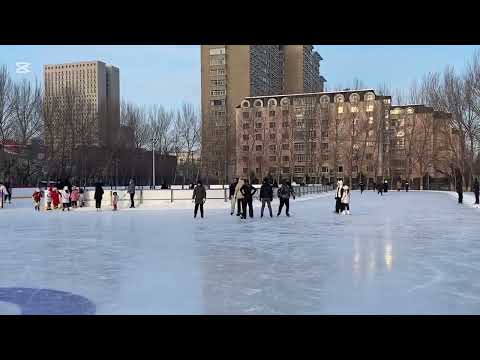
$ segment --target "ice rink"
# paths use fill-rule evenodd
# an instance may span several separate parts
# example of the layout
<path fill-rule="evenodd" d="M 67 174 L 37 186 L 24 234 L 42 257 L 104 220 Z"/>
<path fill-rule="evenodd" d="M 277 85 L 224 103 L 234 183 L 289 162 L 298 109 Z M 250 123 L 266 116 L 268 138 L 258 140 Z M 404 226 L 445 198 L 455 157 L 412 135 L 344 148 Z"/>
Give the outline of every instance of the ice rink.
<path fill-rule="evenodd" d="M 480 314 L 480 210 L 458 203 L 447 193 L 389 192 L 382 197 L 370 190 L 362 194 L 354 192 L 351 205 L 352 216 L 339 216 L 333 213 L 333 194 L 301 201 L 291 201 L 291 217 L 260 218 L 256 208 L 254 219 L 241 220 L 224 209 L 209 209 L 207 203 L 205 219 L 193 219 L 193 211 L 181 209 L 101 211 L 44 212 L 35 213 L 30 200 L 20 200 L 0 212 L 0 314 L 394 314 Z"/>

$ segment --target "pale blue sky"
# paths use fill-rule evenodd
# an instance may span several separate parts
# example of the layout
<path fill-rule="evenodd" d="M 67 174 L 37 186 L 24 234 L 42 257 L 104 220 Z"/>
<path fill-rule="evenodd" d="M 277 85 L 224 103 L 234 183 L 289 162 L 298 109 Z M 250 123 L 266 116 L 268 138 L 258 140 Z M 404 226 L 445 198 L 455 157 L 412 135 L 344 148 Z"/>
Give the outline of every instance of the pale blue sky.
<path fill-rule="evenodd" d="M 0 49 L 0 65 L 6 65 L 15 79 L 23 77 L 42 79 L 42 65 L 47 64 L 93 60 L 100 60 L 120 68 L 121 90 L 121 97 L 139 104 L 161 104 L 168 108 L 175 107 L 185 100 L 198 106 L 200 102 L 200 47 L 195 45 L 166 46 L 162 45 L 150 46 L 129 45 L 87 46 L 30 45 L 8 46 L 2 45 Z M 441 71 L 449 64 L 461 71 L 478 46 L 428 46 L 414 45 L 410 46 L 336 45 L 314 45 L 324 59 L 321 64 L 321 73 L 327 80 L 327 88 L 350 87 L 354 78 L 360 79 L 369 87 L 375 87 L 380 83 L 384 82 L 392 88 L 407 88 L 413 79 L 418 78 L 430 71 Z M 32 73 L 25 75 L 15 74 L 15 62 L 28 62 L 32 64 Z"/>

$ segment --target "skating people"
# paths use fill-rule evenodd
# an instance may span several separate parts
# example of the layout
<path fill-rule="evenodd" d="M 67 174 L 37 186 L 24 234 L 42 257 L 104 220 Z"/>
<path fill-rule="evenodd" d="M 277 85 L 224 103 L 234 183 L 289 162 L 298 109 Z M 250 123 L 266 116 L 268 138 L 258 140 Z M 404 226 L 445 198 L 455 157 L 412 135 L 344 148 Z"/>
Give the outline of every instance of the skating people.
<path fill-rule="evenodd" d="M 40 211 L 40 207 L 41 197 L 42 199 L 43 195 L 39 188 L 37 188 L 33 194 L 32 196 L 34 203 L 35 209 L 36 211 Z"/>
<path fill-rule="evenodd" d="M 377 194 L 381 194 L 379 195 L 383 196 L 383 190 L 384 188 L 380 182 L 378 185 L 377 183 Z"/>
<path fill-rule="evenodd" d="M 117 211 L 117 208 L 119 197 L 117 193 L 118 192 L 113 192 L 112 197 L 112 199 L 113 211 Z"/>
<path fill-rule="evenodd" d="M 97 211 L 100 211 L 101 207 L 101 203 L 103 198 L 104 191 L 101 184 L 99 183 L 97 183 L 95 187 L 95 192 L 94 197 Z"/>
<path fill-rule="evenodd" d="M 243 209 L 243 204 L 244 206 L 243 199 L 243 195 L 241 191 L 241 189 L 245 183 L 244 179 L 239 179 L 238 183 L 235 189 L 234 197 L 236 202 L 237 209 L 237 213 L 236 215 L 241 217 L 242 219 Z"/>
<path fill-rule="evenodd" d="M 235 210 L 236 201 L 235 196 L 235 190 L 239 180 L 238 178 L 235 178 L 233 183 L 229 185 L 229 199 L 231 203 L 231 215 L 233 215 Z"/>
<path fill-rule="evenodd" d="M 407 193 L 409 190 L 409 183 L 407 180 L 405 183 L 405 189 Z"/>
<path fill-rule="evenodd" d="M 127 191 L 130 195 L 130 197 L 131 203 L 130 208 L 135 208 L 134 204 L 135 188 L 135 183 L 133 178 L 131 178 L 129 182 L 128 188 Z"/>
<path fill-rule="evenodd" d="M 387 180 L 385 180 L 383 186 L 383 190 L 386 194 L 388 192 L 388 188 L 389 188 Z"/>
<path fill-rule="evenodd" d="M 473 190 L 475 197 L 475 203 L 476 207 L 479 207 L 480 201 L 479 202 L 480 192 L 480 187 L 478 179 L 475 179 L 474 185 L 473 186 Z"/>
<path fill-rule="evenodd" d="M 45 195 L 46 201 L 46 210 L 52 210 L 52 194 L 53 190 L 51 186 L 50 185 L 46 191 Z"/>
<path fill-rule="evenodd" d="M 252 218 L 254 217 L 253 208 L 253 196 L 257 191 L 257 189 L 255 188 L 250 184 L 248 179 L 245 179 L 245 183 L 244 184 L 240 190 L 243 196 L 243 207 L 242 218 L 246 220 L 247 206 L 248 206 L 249 217 Z"/>
<path fill-rule="evenodd" d="M 70 212 L 70 206 L 71 202 L 70 195 L 71 195 L 69 190 L 67 186 L 65 186 L 63 190 L 59 193 L 61 193 L 62 209 L 63 212 L 66 208 L 68 212 L 69 210 Z"/>
<path fill-rule="evenodd" d="M 342 191 L 341 201 L 342 207 L 342 214 L 345 215 L 350 215 L 350 206 L 349 208 L 350 200 L 350 190 L 348 186 L 346 185 L 344 185 Z"/>
<path fill-rule="evenodd" d="M 292 187 L 291 186 L 288 182 L 284 181 L 279 189 L 278 188 L 277 195 L 278 197 L 280 202 L 277 214 L 277 217 L 280 216 L 283 207 L 285 204 L 286 212 L 286 216 L 288 217 L 290 216 L 289 211 L 289 200 L 291 195 L 295 200 L 295 194 Z"/>
<path fill-rule="evenodd" d="M 361 180 L 360 185 L 361 194 L 363 194 L 364 190 L 365 190 L 365 186 L 363 182 Z"/>
<path fill-rule="evenodd" d="M 7 190 L 6 186 L 2 183 L 0 183 L 0 196 L 2 196 L 2 197 L 1 201 L 6 203 L 7 199 Z"/>
<path fill-rule="evenodd" d="M 458 201 L 459 204 L 463 204 L 463 186 L 462 181 L 458 181 L 457 183 L 457 187 Z"/>
<path fill-rule="evenodd" d="M 78 206 L 79 196 L 80 198 L 79 190 L 75 185 L 72 189 L 71 196 L 71 204 L 73 208 L 77 208 Z"/>
<path fill-rule="evenodd" d="M 343 181 L 338 179 L 337 184 L 335 199 L 336 201 L 335 208 L 335 212 L 339 214 L 340 214 L 341 210 L 341 193 L 343 186 Z"/>
<path fill-rule="evenodd" d="M 198 179 L 197 185 L 194 190 L 193 193 L 192 200 L 193 200 L 195 204 L 194 211 L 194 218 L 196 218 L 198 211 L 199 207 L 200 209 L 201 218 L 204 218 L 204 204 L 206 201 L 206 190 L 201 181 L 199 180 Z"/>
<path fill-rule="evenodd" d="M 12 187 L 10 182 L 7 182 L 5 185 L 7 191 L 6 194 L 5 203 L 8 199 L 8 203 L 11 204 L 12 194 Z"/>
<path fill-rule="evenodd" d="M 60 194 L 57 188 L 55 186 L 52 191 L 52 200 L 53 208 L 57 210 L 60 203 Z"/>
<path fill-rule="evenodd" d="M 262 203 L 261 212 L 261 217 L 263 217 L 265 205 L 266 203 L 269 209 L 270 217 L 273 217 L 271 203 L 273 200 L 273 190 L 272 186 L 269 181 L 268 178 L 264 178 L 263 183 L 260 189 L 260 199 Z"/>

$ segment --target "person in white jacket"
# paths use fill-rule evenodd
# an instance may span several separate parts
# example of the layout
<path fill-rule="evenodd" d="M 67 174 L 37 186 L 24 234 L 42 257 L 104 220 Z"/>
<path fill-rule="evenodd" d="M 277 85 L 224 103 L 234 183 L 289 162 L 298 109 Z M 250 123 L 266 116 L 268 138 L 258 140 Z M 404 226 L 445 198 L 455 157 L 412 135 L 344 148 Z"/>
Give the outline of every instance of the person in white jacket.
<path fill-rule="evenodd" d="M 345 215 L 350 215 L 350 206 L 349 208 L 350 200 L 350 196 L 351 198 L 349 187 L 346 185 L 344 185 L 342 189 L 341 204 L 342 202 L 342 214 Z"/>
<path fill-rule="evenodd" d="M 335 208 L 335 212 L 338 214 L 340 214 L 342 209 L 341 202 L 342 192 L 343 186 L 343 182 L 342 180 L 338 180 L 337 183 L 337 185 L 335 197 L 336 203 Z"/>
<path fill-rule="evenodd" d="M 235 189 L 234 197 L 237 204 L 237 216 L 241 216 L 241 215 L 243 212 L 243 208 L 244 206 L 243 201 L 243 197 L 244 197 L 240 190 L 243 186 L 245 184 L 244 179 L 239 179 L 239 180 Z"/>
<path fill-rule="evenodd" d="M 61 201 L 63 206 L 62 210 L 63 212 L 66 208 L 68 212 L 70 209 L 70 193 L 67 186 L 66 185 L 62 191 L 60 191 L 61 195 Z"/>

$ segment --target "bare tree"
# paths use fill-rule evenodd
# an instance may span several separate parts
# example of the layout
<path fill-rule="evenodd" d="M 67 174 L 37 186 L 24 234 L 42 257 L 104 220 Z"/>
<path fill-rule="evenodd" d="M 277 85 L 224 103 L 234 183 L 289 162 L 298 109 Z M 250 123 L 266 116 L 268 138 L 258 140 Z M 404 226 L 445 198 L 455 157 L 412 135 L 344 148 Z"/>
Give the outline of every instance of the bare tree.
<path fill-rule="evenodd" d="M 12 137 L 13 124 L 12 115 L 13 110 L 12 105 L 12 81 L 7 71 L 6 65 L 5 66 L 0 67 L 0 141 L 3 143 Z"/>
<path fill-rule="evenodd" d="M 31 139 L 39 134 L 41 130 L 41 120 L 40 116 L 41 112 L 41 90 L 39 84 L 35 82 L 34 84 L 24 79 L 18 83 L 14 83 L 12 90 L 12 113 L 14 125 L 14 135 L 16 140 L 22 145 L 27 145 L 31 140 Z"/>

